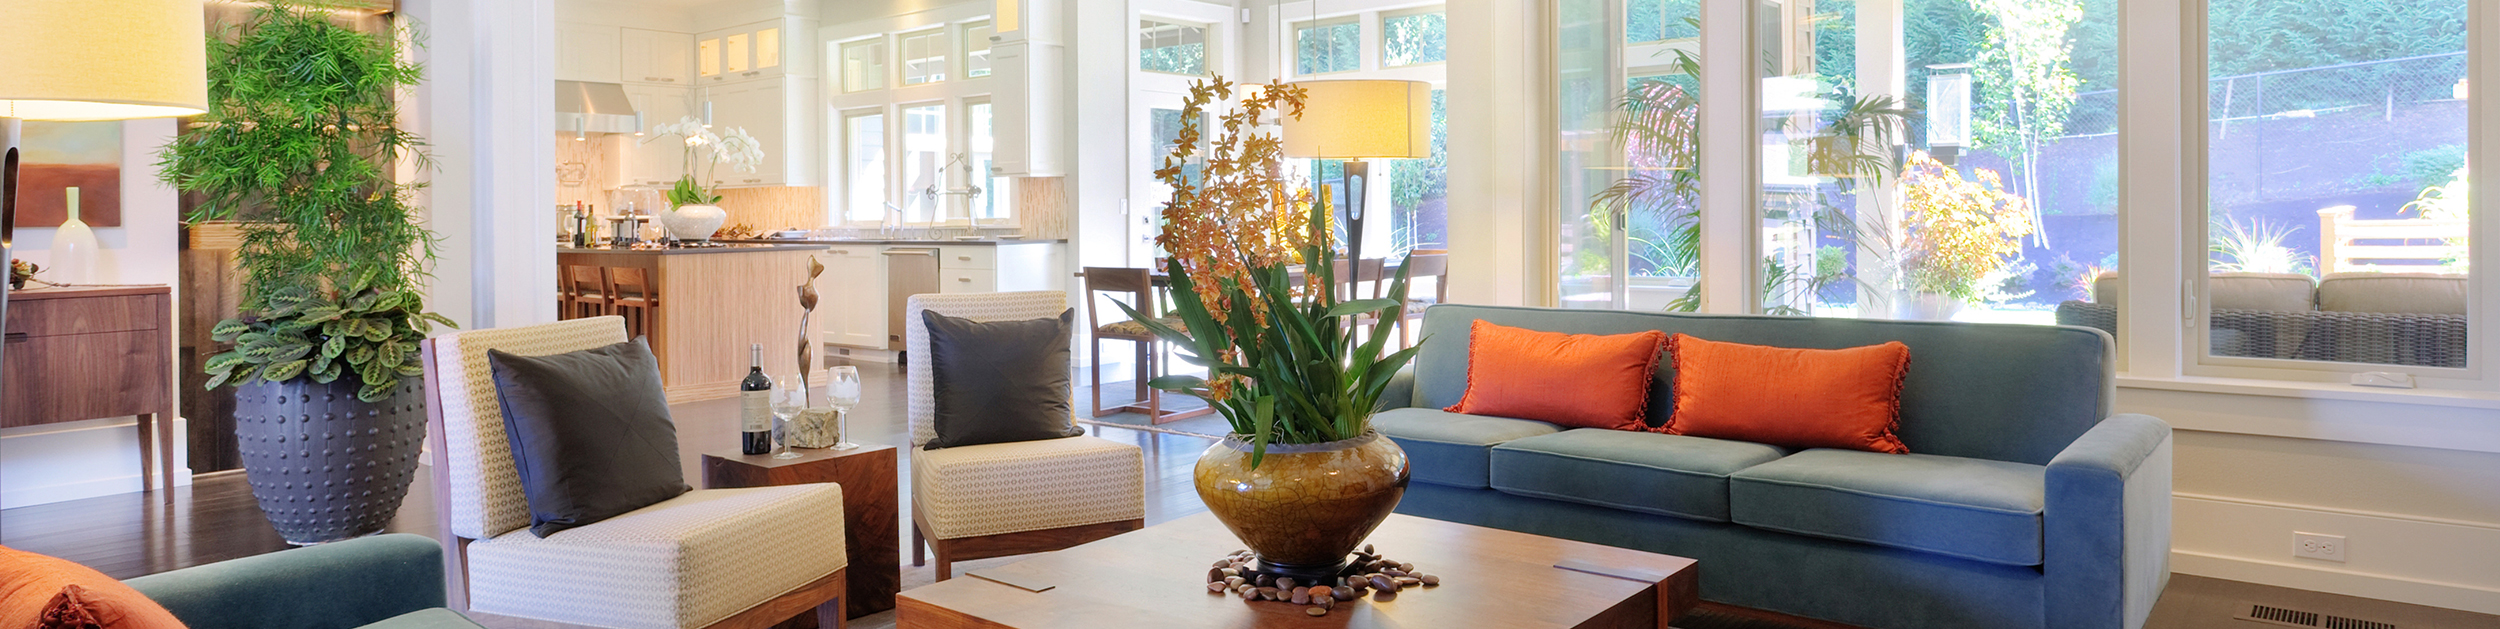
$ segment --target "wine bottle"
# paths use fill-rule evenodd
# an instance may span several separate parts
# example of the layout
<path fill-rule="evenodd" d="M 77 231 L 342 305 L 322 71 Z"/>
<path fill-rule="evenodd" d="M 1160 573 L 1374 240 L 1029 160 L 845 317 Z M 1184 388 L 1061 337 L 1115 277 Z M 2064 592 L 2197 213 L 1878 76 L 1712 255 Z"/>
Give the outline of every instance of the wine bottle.
<path fill-rule="evenodd" d="M 753 344 L 751 348 L 751 369 L 740 384 L 742 407 L 742 453 L 748 455 L 760 455 L 769 453 L 772 448 L 772 420 L 770 398 L 771 381 L 761 370 L 761 344 Z"/>

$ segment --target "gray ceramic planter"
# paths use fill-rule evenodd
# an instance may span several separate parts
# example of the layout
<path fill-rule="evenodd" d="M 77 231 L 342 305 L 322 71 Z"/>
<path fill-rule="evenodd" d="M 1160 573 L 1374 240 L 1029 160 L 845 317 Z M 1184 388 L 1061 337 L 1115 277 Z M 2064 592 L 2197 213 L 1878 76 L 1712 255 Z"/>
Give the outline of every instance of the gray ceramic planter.
<path fill-rule="evenodd" d="M 402 378 L 392 397 L 375 404 L 356 399 L 357 386 L 347 378 L 326 386 L 301 378 L 281 383 L 256 382 L 236 388 L 236 421 L 242 459 L 253 493 L 272 525 L 290 544 L 309 545 L 379 533 L 396 513 L 414 476 L 424 439 L 426 417 L 420 377 Z"/>

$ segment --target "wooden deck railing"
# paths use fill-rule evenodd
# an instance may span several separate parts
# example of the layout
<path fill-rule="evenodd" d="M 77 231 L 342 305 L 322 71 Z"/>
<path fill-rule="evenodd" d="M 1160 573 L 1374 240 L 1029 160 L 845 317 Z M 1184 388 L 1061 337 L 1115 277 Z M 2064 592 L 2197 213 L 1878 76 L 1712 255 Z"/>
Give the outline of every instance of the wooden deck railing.
<path fill-rule="evenodd" d="M 2322 270 L 2329 273 L 2374 270 L 2390 270 L 2389 266 L 2431 265 L 2420 269 L 2429 272 L 2448 260 L 2464 256 L 2468 222 L 2460 219 L 2408 219 L 2358 220 L 2353 218 L 2355 207 L 2347 205 L 2318 210 L 2321 241 L 2319 259 Z M 2390 261 L 2407 263 L 2402 265 L 2387 265 Z M 2356 244 L 2365 240 L 2374 244 Z M 2404 244 L 2385 244 L 2392 241 Z"/>

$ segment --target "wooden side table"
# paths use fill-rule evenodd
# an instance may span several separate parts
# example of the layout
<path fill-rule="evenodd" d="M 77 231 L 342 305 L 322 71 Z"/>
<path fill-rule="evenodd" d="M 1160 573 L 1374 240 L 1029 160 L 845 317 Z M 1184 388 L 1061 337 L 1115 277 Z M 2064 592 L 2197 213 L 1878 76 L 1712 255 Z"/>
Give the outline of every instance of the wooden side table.
<path fill-rule="evenodd" d="M 848 562 L 847 617 L 856 618 L 894 608 L 900 580 L 897 449 L 890 445 L 864 445 L 853 450 L 793 449 L 803 456 L 791 459 L 775 459 L 770 455 L 746 455 L 730 452 L 705 454 L 701 460 L 705 488 L 740 488 L 826 482 L 837 483 L 842 489 Z"/>
<path fill-rule="evenodd" d="M 140 440 L 143 488 L 170 500 L 175 479 L 173 453 L 182 440 L 170 427 L 175 404 L 170 288 L 165 286 L 97 288 L 48 288 L 10 292 L 5 327 L 5 402 L 0 404 L 0 429 L 136 415 Z"/>

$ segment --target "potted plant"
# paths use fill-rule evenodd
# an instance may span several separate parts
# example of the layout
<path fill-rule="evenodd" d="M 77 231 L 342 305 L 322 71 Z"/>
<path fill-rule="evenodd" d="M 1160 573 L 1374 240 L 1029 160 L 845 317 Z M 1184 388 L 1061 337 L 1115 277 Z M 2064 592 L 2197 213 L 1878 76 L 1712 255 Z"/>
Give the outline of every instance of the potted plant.
<path fill-rule="evenodd" d="M 698 156 L 705 158 L 704 179 L 716 181 L 717 169 L 726 161 L 735 172 L 752 173 L 758 170 L 764 157 L 760 144 L 740 126 L 725 133 L 716 133 L 707 125 L 688 116 L 678 122 L 655 125 L 642 142 L 651 142 L 666 137 L 676 137 L 683 143 L 685 172 L 667 194 L 673 208 L 661 215 L 661 222 L 671 236 L 679 240 L 708 242 L 726 219 L 726 212 L 716 204 L 722 196 L 717 193 L 717 185 L 705 186 L 696 176 Z"/>
<path fill-rule="evenodd" d="M 1129 315 L 1175 345 L 1183 359 L 1208 369 L 1210 376 L 1165 376 L 1150 381 L 1154 387 L 1202 398 L 1229 422 L 1232 434 L 1206 451 L 1194 468 L 1197 491 L 1213 513 L 1259 556 L 1259 570 L 1318 584 L 1336 577 L 1357 545 L 1392 511 L 1411 474 L 1404 452 L 1368 425 L 1390 380 L 1415 354 L 1414 347 L 1389 353 L 1390 326 L 1374 326 L 1368 334 L 1354 334 L 1351 322 L 1364 314 L 1395 321 L 1406 302 L 1407 280 L 1403 268 L 1391 282 L 1386 299 L 1341 300 L 1335 290 L 1332 214 L 1307 188 L 1292 188 L 1280 173 L 1280 139 L 1260 129 L 1263 116 L 1301 114 L 1303 91 L 1280 83 L 1249 87 L 1237 105 L 1219 105 L 1221 130 L 1197 160 L 1209 104 L 1236 102 L 1233 85 L 1219 78 L 1194 85 L 1184 107 L 1179 135 L 1157 176 L 1176 190 L 1160 212 L 1165 223 L 1158 241 L 1170 255 L 1169 271 L 1177 328 L 1127 308 Z M 1183 163 L 1203 163 L 1203 173 L 1184 172 Z M 1292 276 L 1297 264 L 1308 268 L 1301 279 Z"/>
<path fill-rule="evenodd" d="M 310 544 L 377 533 L 395 513 L 415 470 L 425 422 L 418 343 L 447 318 L 425 311 L 416 283 L 432 262 L 435 240 L 407 201 L 412 186 L 392 179 L 395 159 L 427 163 L 422 139 L 397 127 L 396 90 L 416 84 L 421 71 L 403 60 L 398 38 L 332 23 L 329 13 L 281 2 L 260 9 L 229 38 L 212 38 L 208 45 L 209 110 L 161 154 L 161 178 L 198 200 L 191 221 L 234 220 L 243 235 L 235 260 L 244 272 L 239 317 L 216 324 L 212 338 L 233 348 L 207 360 L 208 388 L 236 386 L 238 439 L 254 493 L 272 523 L 289 543 Z"/>
<path fill-rule="evenodd" d="M 1997 172 L 1978 168 L 1975 181 L 1921 153 L 1913 153 L 1902 182 L 1904 236 L 1901 260 L 1904 287 L 1908 294 L 1898 315 L 1909 319 L 1948 320 L 1965 305 L 1995 292 L 1986 280 L 2015 262 L 2022 249 L 2022 240 L 2036 229 L 2026 199 L 2006 192 Z"/>

